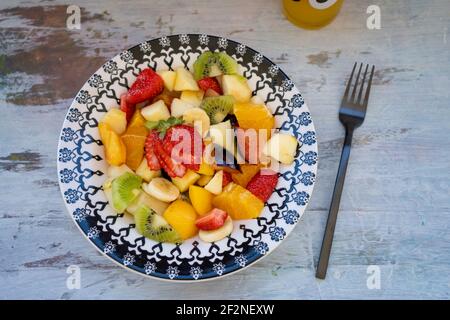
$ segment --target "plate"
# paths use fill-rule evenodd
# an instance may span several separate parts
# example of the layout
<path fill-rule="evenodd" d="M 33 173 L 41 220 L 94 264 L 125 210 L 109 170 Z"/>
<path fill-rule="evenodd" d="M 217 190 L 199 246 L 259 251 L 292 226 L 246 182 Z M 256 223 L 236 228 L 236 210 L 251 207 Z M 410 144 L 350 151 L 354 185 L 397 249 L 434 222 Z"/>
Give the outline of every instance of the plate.
<path fill-rule="evenodd" d="M 83 235 L 102 253 L 124 267 L 140 274 L 160 279 L 185 282 L 218 278 L 233 273 L 251 265 L 274 250 L 292 231 L 304 212 L 313 190 L 317 168 L 317 142 L 312 117 L 300 93 L 294 84 L 280 68 L 260 53 L 242 44 L 225 38 L 201 34 L 183 34 L 163 37 L 144 42 L 119 54 L 107 62 L 92 75 L 77 94 L 68 111 L 61 131 L 57 153 L 57 167 L 60 187 L 67 209 Z M 298 149 L 295 162 L 289 166 L 282 166 L 278 185 L 258 219 L 234 221 L 234 231 L 229 237 L 212 244 L 203 242 L 197 238 L 190 239 L 179 245 L 157 242 L 144 238 L 136 232 L 132 217 L 114 214 L 107 201 L 101 187 L 106 177 L 107 164 L 97 128 L 98 122 L 110 107 L 118 106 L 119 98 L 133 82 L 140 70 L 149 67 L 159 70 L 181 67 L 190 68 L 198 56 L 206 50 L 225 51 L 237 60 L 254 93 L 262 97 L 275 116 L 276 127 L 281 131 L 295 135 L 302 146 Z"/>

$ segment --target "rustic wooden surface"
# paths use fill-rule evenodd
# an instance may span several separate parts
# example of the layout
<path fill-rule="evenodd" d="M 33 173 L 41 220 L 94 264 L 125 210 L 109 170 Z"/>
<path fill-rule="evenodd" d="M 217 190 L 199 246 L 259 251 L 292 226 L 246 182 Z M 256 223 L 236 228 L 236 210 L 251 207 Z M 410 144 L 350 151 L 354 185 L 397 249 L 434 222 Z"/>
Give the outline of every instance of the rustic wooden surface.
<path fill-rule="evenodd" d="M 3 0 L 0 5 L 0 186 L 0 298 L 77 299 L 129 299 L 176 298 L 195 299 L 228 298 L 240 299 L 253 298 L 270 299 L 425 298 L 448 299 L 450 295 L 450 80 L 450 4 L 447 0 L 369 1 L 347 0 L 341 13 L 331 25 L 319 31 L 308 31 L 296 28 L 283 18 L 278 0 L 220 1 L 76 1 L 82 8 L 82 30 L 67 30 L 65 24 L 67 3 L 63 1 L 23 1 Z M 302 92 L 312 112 L 319 140 L 319 173 L 311 203 L 292 235 L 269 257 L 242 272 L 217 281 L 194 284 L 174 284 L 148 279 L 120 268 L 97 252 L 78 231 L 67 213 L 58 189 L 55 156 L 59 133 L 66 111 L 76 91 L 102 63 L 122 50 L 146 39 L 174 33 L 208 33 L 231 38 L 253 47 L 279 64 L 292 78 Z M 328 277 L 323 281 L 315 279 L 314 275 L 344 133 L 336 117 L 345 79 L 355 60 L 374 63 L 377 71 L 366 121 L 356 134 L 340 210 Z M 371 3 L 381 6 L 382 30 L 367 30 L 366 25 L 366 9 Z M 81 269 L 81 290 L 70 290 L 66 287 L 67 265 L 78 265 Z M 370 264 L 380 268 L 380 289 L 369 289 L 366 284 Z"/>

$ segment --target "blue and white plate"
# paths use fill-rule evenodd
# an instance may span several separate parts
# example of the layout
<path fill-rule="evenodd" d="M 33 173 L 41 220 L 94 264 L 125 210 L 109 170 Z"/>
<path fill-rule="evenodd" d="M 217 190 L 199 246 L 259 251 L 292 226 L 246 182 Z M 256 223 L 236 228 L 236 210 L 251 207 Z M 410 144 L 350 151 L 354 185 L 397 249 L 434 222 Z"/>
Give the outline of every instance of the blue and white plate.
<path fill-rule="evenodd" d="M 301 95 L 293 83 L 281 69 L 260 53 L 244 45 L 228 39 L 208 35 L 184 34 L 163 37 L 145 42 L 121 53 L 107 62 L 91 76 L 78 93 L 71 105 L 64 122 L 58 146 L 57 164 L 60 188 L 68 210 L 79 229 L 98 250 L 127 269 L 155 278 L 177 281 L 197 281 L 221 277 L 245 268 L 273 251 L 293 229 L 304 212 L 313 190 L 317 168 L 317 144 L 313 122 L 309 111 Z M 227 238 L 212 244 L 203 242 L 197 238 L 190 239 L 179 245 L 160 243 L 147 239 L 137 233 L 132 217 L 114 214 L 101 188 L 106 176 L 107 165 L 97 127 L 98 121 L 110 107 L 118 107 L 120 95 L 125 92 L 142 69 L 149 67 L 156 69 L 174 69 L 181 66 L 191 68 L 197 57 L 206 50 L 225 51 L 236 59 L 253 90 L 253 94 L 262 97 L 276 118 L 276 126 L 282 131 L 295 135 L 301 144 L 294 163 L 281 169 L 281 175 L 275 191 L 266 204 L 261 216 L 257 219 L 234 221 L 234 232 Z"/>

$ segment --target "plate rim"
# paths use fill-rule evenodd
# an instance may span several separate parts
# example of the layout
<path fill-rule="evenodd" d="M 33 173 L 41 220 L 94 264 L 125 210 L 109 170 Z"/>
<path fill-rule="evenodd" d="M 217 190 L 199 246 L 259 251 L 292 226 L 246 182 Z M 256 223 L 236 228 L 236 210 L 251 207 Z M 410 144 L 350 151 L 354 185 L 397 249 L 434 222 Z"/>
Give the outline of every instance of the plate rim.
<path fill-rule="evenodd" d="M 96 243 L 90 239 L 73 216 L 70 211 L 69 205 L 65 199 L 60 178 L 60 169 L 62 165 L 61 161 L 58 161 L 59 153 L 63 141 L 59 138 L 61 137 L 67 121 L 67 116 L 71 108 L 75 101 L 75 97 L 80 93 L 87 82 L 87 79 L 74 96 L 65 114 L 58 137 L 59 139 L 56 152 L 58 187 L 67 213 L 71 218 L 74 224 L 83 236 L 96 250 L 122 268 L 149 279 L 153 279 L 165 282 L 174 283 L 194 283 L 218 280 L 253 266 L 264 258 L 268 256 L 280 246 L 289 236 L 297 226 L 300 221 L 301 217 L 305 214 L 312 197 L 317 179 L 312 183 L 308 202 L 304 205 L 303 213 L 292 229 L 288 231 L 282 240 L 275 243 L 272 249 L 265 254 L 261 255 L 244 266 L 240 266 L 237 268 L 220 275 L 218 274 L 211 277 L 194 279 L 164 278 L 154 274 L 149 274 L 139 271 L 120 262 L 112 256 L 104 252 Z M 277 69 L 288 79 L 292 79 L 280 67 L 269 58 L 258 51 L 247 45 L 231 39 L 227 37 L 203 33 L 178 33 L 176 34 L 165 35 L 144 40 L 130 47 L 124 49 L 108 59 L 98 68 L 94 72 L 91 76 L 95 74 L 105 63 L 113 59 L 121 53 L 125 51 L 129 51 L 146 42 L 157 41 L 162 38 L 177 37 L 184 35 L 191 36 L 200 36 L 202 35 L 219 39 L 224 39 L 235 44 L 242 45 L 256 53 L 261 54 L 263 58 L 279 68 Z M 316 136 L 315 151 L 317 155 L 316 163 L 312 166 L 311 171 L 317 177 L 319 158 L 318 140 Z M 316 129 L 312 118 L 310 125 L 314 133 L 316 133 Z M 305 100 L 303 106 L 308 110 L 306 111 L 311 112 Z M 294 83 L 294 87 L 298 90 L 301 96 L 303 96 Z"/>

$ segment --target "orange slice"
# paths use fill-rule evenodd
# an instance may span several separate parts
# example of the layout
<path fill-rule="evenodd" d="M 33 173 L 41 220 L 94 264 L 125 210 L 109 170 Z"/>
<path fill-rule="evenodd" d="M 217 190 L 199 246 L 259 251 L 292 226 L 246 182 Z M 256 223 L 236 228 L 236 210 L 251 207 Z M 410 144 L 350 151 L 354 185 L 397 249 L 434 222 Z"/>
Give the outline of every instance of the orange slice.
<path fill-rule="evenodd" d="M 249 103 L 236 103 L 234 106 L 234 113 L 238 121 L 239 127 L 246 129 L 251 129 L 249 128 L 258 129 L 265 129 L 269 131 L 274 127 L 274 118 L 269 109 L 265 105 L 261 105 Z"/>
<path fill-rule="evenodd" d="M 225 187 L 224 191 L 213 199 L 213 206 L 217 208 L 221 209 L 225 211 L 230 215 L 232 219 L 236 220 L 243 219 L 250 219 L 255 218 L 259 216 L 264 207 L 264 203 L 260 199 L 255 196 L 249 191 L 239 185 L 234 183 L 230 183 Z"/>
<path fill-rule="evenodd" d="M 100 122 L 98 126 L 102 142 L 105 148 L 105 154 L 106 160 L 110 165 L 119 166 L 126 162 L 126 148 L 119 135 L 114 131 L 112 129 L 107 123 Z"/>
<path fill-rule="evenodd" d="M 248 164 L 244 164 L 240 165 L 240 172 L 231 174 L 232 178 L 233 181 L 241 186 L 245 188 L 249 182 L 260 170 L 260 165 Z"/>
<path fill-rule="evenodd" d="M 141 163 L 144 156 L 144 148 L 147 135 L 147 130 L 145 127 L 137 126 L 130 126 L 127 130 L 122 136 L 122 140 L 126 147 L 126 163 L 128 167 L 135 171 Z"/>

